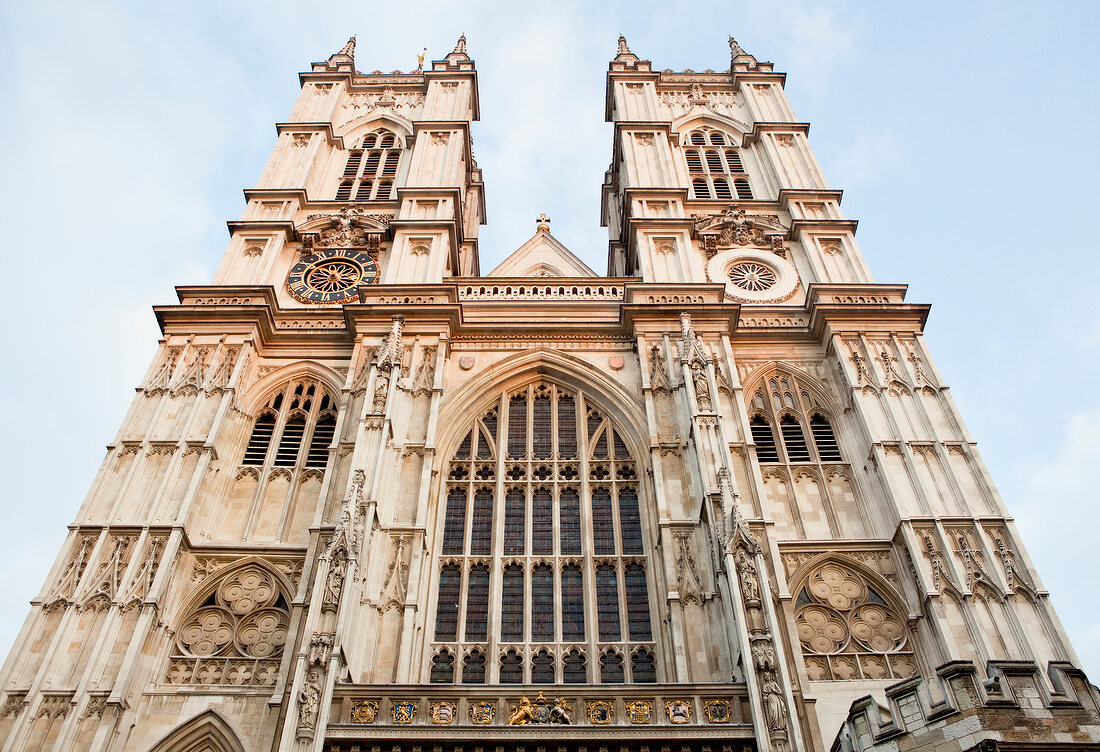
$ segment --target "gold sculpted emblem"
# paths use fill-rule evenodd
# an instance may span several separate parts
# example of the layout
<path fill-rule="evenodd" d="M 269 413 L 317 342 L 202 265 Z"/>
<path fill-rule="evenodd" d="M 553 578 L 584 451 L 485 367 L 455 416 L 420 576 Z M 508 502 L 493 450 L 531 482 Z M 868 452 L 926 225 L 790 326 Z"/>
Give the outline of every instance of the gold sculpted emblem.
<path fill-rule="evenodd" d="M 626 704 L 627 713 L 631 723 L 636 725 L 643 724 L 650 724 L 652 720 L 652 713 L 653 707 L 652 703 L 644 701 L 633 701 Z"/>
<path fill-rule="evenodd" d="M 417 703 L 413 701 L 400 701 L 392 704 L 391 713 L 393 724 L 407 725 L 412 723 L 417 711 Z"/>
<path fill-rule="evenodd" d="M 362 700 L 353 702 L 351 713 L 351 721 L 355 724 L 373 724 L 376 719 L 379 706 L 378 701 L 368 700 Z"/>
<path fill-rule="evenodd" d="M 709 723 L 725 724 L 730 722 L 732 710 L 730 700 L 706 700 L 704 703 L 704 712 Z"/>
<path fill-rule="evenodd" d="M 533 703 L 527 696 L 522 696 L 518 705 L 512 705 L 508 719 L 508 725 L 547 724 L 571 724 L 571 714 L 569 704 L 563 697 L 559 697 L 552 705 L 544 696 L 541 690 Z"/>
<path fill-rule="evenodd" d="M 430 715 L 432 723 L 438 725 L 450 725 L 454 720 L 456 707 L 454 702 L 448 701 L 433 702 L 430 707 Z"/>
<path fill-rule="evenodd" d="M 665 703 L 666 713 L 670 722 L 674 724 L 685 724 L 690 722 L 692 713 L 692 707 L 687 701 L 681 700 L 674 700 Z"/>
<path fill-rule="evenodd" d="M 469 712 L 472 723 L 479 725 L 484 725 L 491 724 L 494 719 L 496 707 L 495 704 L 489 701 L 474 702 L 469 707 Z"/>
<path fill-rule="evenodd" d="M 590 701 L 586 703 L 586 708 L 590 723 L 597 725 L 605 725 L 610 723 L 613 717 L 613 706 L 610 701 Z"/>

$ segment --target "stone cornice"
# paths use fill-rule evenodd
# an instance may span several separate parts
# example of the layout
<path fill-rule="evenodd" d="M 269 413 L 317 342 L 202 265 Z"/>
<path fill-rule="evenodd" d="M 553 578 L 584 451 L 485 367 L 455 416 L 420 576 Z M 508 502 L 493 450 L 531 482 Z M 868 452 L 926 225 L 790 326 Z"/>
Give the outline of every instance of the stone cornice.
<path fill-rule="evenodd" d="M 911 304 L 903 302 L 907 286 L 866 284 L 836 285 L 811 284 L 808 289 L 806 305 L 810 315 L 809 329 L 820 341 L 824 341 L 833 335 L 843 331 L 876 332 L 922 332 L 930 309 L 929 304 Z"/>
<path fill-rule="evenodd" d="M 792 122 L 770 121 L 768 122 L 758 122 L 754 123 L 752 131 L 744 136 L 744 143 L 747 145 L 759 140 L 764 133 L 789 133 L 796 132 L 804 134 L 808 137 L 810 124 L 803 122 Z"/>

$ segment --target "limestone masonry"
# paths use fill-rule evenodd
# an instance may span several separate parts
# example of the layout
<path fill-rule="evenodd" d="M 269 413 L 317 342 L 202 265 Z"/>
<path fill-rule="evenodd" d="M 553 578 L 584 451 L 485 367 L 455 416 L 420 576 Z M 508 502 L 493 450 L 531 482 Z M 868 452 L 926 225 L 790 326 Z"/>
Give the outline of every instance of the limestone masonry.
<path fill-rule="evenodd" d="M 253 190 L 211 285 L 178 288 L 179 303 L 155 308 L 164 338 L 0 675 L 0 749 L 189 752 L 721 752 L 805 750 L 1058 750 L 1100 748 L 1099 692 L 1087 682 L 1036 572 L 921 336 L 929 306 L 905 301 L 905 286 L 873 283 L 835 189 L 829 187 L 784 92 L 784 77 L 730 41 L 730 71 L 655 71 L 621 39 L 607 76 L 606 116 L 615 132 L 600 205 L 609 236 L 607 276 L 597 274 L 552 236 L 550 217 L 538 217 L 534 236 L 491 272 L 480 270 L 477 233 L 485 217 L 484 189 L 470 134 L 478 115 L 477 73 L 462 38 L 453 52 L 413 73 L 356 72 L 354 42 L 301 75 L 301 93 Z"/>

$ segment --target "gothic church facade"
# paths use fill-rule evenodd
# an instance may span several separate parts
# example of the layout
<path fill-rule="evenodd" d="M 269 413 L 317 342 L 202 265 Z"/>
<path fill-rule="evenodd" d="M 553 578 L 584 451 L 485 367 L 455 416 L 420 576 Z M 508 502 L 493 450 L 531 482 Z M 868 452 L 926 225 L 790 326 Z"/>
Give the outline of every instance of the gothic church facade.
<path fill-rule="evenodd" d="M 602 188 L 602 217 L 610 235 L 607 276 L 597 274 L 554 238 L 543 216 L 533 237 L 495 269 L 482 275 L 477 244 L 486 204 L 470 131 L 478 116 L 477 74 L 463 38 L 453 52 L 416 73 L 356 72 L 354 42 L 301 75 L 301 92 L 246 206 L 211 285 L 178 287 L 179 303 L 155 308 L 164 338 L 0 675 L 0 750 L 165 751 L 677 750 L 1058 749 L 1100 742 L 1096 689 L 1089 685 L 921 334 L 929 307 L 905 300 L 905 286 L 874 283 L 846 219 L 783 92 L 784 76 L 731 42 L 729 71 L 655 71 L 621 40 L 607 75 L 606 117 L 614 126 L 613 157 Z"/>

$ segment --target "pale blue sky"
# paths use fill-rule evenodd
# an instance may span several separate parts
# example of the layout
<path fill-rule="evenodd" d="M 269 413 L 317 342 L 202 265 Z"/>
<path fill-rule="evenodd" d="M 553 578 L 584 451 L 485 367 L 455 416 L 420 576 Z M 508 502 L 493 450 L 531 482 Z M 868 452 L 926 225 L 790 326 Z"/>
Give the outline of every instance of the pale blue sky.
<path fill-rule="evenodd" d="M 619 33 L 657 68 L 727 68 L 727 34 L 788 75 L 787 92 L 832 186 L 845 190 L 843 210 L 860 223 L 857 237 L 877 281 L 910 283 L 909 300 L 934 304 L 926 335 L 1093 682 L 1100 678 L 1100 604 L 1092 574 L 1100 568 L 1096 482 L 1090 472 L 1100 456 L 1100 271 L 1095 233 L 1088 228 L 1100 165 L 1097 139 L 1100 3 L 1071 3 L 639 2 L 504 4 L 495 2 L 343 3 L 26 3 L 0 3 L 0 138 L 6 149 L 0 174 L 0 210 L 9 238 L 1 249 L 6 287 L 0 302 L 0 352 L 11 353 L 0 377 L 0 405 L 7 420 L 0 456 L 7 484 L 0 501 L 0 651 L 11 644 L 115 432 L 152 355 L 158 334 L 150 306 L 175 301 L 173 285 L 207 283 L 226 245 L 225 221 L 240 216 L 243 188 L 254 184 L 298 91 L 297 73 L 358 35 L 357 65 L 362 70 L 414 69 L 420 48 L 439 59 L 464 31 L 479 71 L 482 121 L 474 127 L 475 150 L 486 179 L 489 224 L 481 234 L 485 272 L 532 235 L 535 214 L 550 213 L 555 235 L 595 269 L 606 268 L 606 233 L 599 225 L 599 187 L 610 157 L 611 129 L 603 121 L 604 75 Z"/>

